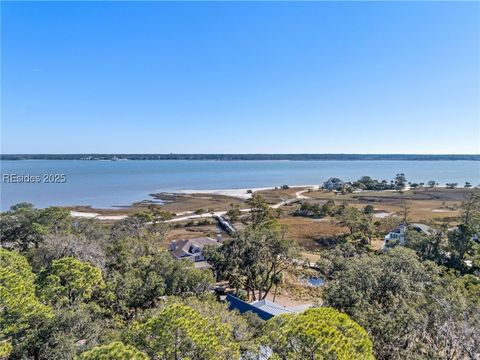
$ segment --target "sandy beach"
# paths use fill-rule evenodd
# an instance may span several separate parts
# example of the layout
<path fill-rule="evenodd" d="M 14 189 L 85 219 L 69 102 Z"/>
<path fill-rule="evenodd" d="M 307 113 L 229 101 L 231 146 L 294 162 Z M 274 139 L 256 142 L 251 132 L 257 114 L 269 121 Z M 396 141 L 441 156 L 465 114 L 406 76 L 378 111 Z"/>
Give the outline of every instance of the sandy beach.
<path fill-rule="evenodd" d="M 247 199 L 251 197 L 253 192 L 273 189 L 273 187 L 265 187 L 261 188 L 255 188 L 233 189 L 221 189 L 199 190 L 184 190 L 176 191 L 176 193 L 185 194 L 205 194 L 220 195 L 234 197 L 242 199 Z"/>
<path fill-rule="evenodd" d="M 259 187 L 255 188 L 230 189 L 221 189 L 199 190 L 180 190 L 175 192 L 182 194 L 207 194 L 220 195 L 240 198 L 241 199 L 247 199 L 251 197 L 253 193 L 260 191 L 269 190 L 274 190 L 276 187 Z M 289 185 L 290 188 L 307 188 L 318 189 L 318 185 Z M 299 198 L 307 198 L 304 196 L 300 195 Z"/>
<path fill-rule="evenodd" d="M 72 217 L 85 218 L 94 218 L 100 220 L 121 220 L 129 216 L 125 215 L 101 215 L 97 213 L 93 212 L 87 212 L 71 211 L 70 213 Z"/>

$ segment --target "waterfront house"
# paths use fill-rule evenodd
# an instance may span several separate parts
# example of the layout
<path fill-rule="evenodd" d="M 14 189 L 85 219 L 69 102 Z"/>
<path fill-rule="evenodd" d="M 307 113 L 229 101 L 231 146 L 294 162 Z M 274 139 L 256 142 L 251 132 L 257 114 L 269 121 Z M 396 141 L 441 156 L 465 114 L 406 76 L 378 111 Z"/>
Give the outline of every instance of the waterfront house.
<path fill-rule="evenodd" d="M 340 190 L 344 187 L 345 183 L 341 180 L 338 178 L 329 178 L 328 180 L 323 183 L 323 188 L 327 190 Z"/>

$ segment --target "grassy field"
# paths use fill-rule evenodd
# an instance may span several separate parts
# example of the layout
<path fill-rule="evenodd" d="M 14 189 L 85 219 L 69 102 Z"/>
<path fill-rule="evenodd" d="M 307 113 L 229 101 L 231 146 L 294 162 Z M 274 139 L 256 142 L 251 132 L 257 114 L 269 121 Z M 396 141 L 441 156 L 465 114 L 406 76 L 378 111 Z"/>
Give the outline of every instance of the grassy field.
<path fill-rule="evenodd" d="M 175 194 L 162 193 L 154 195 L 157 199 L 167 202 L 161 207 L 165 210 L 175 213 L 180 213 L 188 211 L 193 211 L 203 209 L 206 211 L 209 209 L 213 209 L 216 211 L 227 210 L 231 204 L 243 205 L 244 201 L 238 198 L 221 195 L 207 194 Z"/>
<path fill-rule="evenodd" d="M 307 194 L 312 200 L 321 202 L 329 200 L 333 200 L 339 204 L 344 202 L 352 206 L 362 208 L 367 205 L 373 205 L 377 212 L 397 213 L 402 213 L 405 206 L 408 208 L 409 216 L 412 221 L 437 222 L 441 222 L 447 220 L 451 221 L 460 214 L 459 207 L 464 198 L 470 195 L 473 190 L 467 189 L 438 189 L 426 189 L 412 190 L 401 193 L 396 191 L 369 191 L 339 195 L 330 192 L 318 191 L 314 191 Z"/>
<path fill-rule="evenodd" d="M 460 206 L 462 201 L 472 193 L 472 189 L 421 189 L 403 192 L 393 191 L 368 191 L 339 195 L 332 192 L 322 191 L 311 191 L 304 194 L 308 199 L 301 200 L 311 203 L 322 204 L 329 200 L 333 200 L 338 205 L 344 203 L 359 208 L 363 208 L 367 205 L 373 205 L 377 213 L 387 213 L 391 216 L 403 216 L 403 212 L 406 205 L 410 221 L 426 223 L 432 225 L 447 222 L 451 225 L 455 225 L 457 218 L 460 214 Z M 291 216 L 294 210 L 298 208 L 299 204 L 284 207 L 284 217 L 280 219 L 280 223 L 286 226 L 289 235 L 300 245 L 307 250 L 314 250 L 328 246 L 329 242 L 324 240 L 346 232 L 345 228 L 340 227 L 333 218 L 313 219 Z M 376 250 L 382 246 L 381 234 L 380 238 L 373 241 L 372 245 Z M 291 193 L 295 193 L 299 189 L 294 189 Z"/>
<path fill-rule="evenodd" d="M 192 226 L 185 226 L 185 224 L 181 224 L 180 226 L 172 226 L 170 230 L 167 234 L 165 241 L 168 245 L 172 240 L 185 239 L 189 239 L 207 236 L 215 239 L 217 234 L 217 228 L 212 219 L 211 225 Z M 227 239 L 229 235 L 222 233 L 223 238 Z"/>
<path fill-rule="evenodd" d="M 285 189 L 275 189 L 263 190 L 256 192 L 259 194 L 264 197 L 269 204 L 274 204 L 278 203 L 287 199 L 293 199 L 296 197 L 295 194 L 296 192 L 304 190 L 304 188 L 294 187 L 293 188 Z"/>
<path fill-rule="evenodd" d="M 187 212 L 193 212 L 197 210 L 202 209 L 206 212 L 210 209 L 217 211 L 226 210 L 230 207 L 230 204 L 237 204 L 243 207 L 247 207 L 242 199 L 222 195 L 208 194 L 182 194 L 161 193 L 153 195 L 155 198 L 166 203 L 160 205 L 163 210 L 177 214 Z M 131 215 L 140 211 L 147 211 L 149 206 L 156 203 L 147 201 L 134 204 L 128 207 L 108 209 L 99 209 L 86 206 L 66 207 L 70 210 L 81 212 L 94 212 L 101 215 Z"/>
<path fill-rule="evenodd" d="M 312 219 L 301 217 L 288 216 L 279 220 L 280 224 L 285 225 L 287 229 L 287 232 L 299 245 L 308 250 L 314 250 L 326 246 L 325 239 L 330 239 L 339 234 L 346 232 L 346 229 L 339 226 L 331 218 L 319 219 Z"/>

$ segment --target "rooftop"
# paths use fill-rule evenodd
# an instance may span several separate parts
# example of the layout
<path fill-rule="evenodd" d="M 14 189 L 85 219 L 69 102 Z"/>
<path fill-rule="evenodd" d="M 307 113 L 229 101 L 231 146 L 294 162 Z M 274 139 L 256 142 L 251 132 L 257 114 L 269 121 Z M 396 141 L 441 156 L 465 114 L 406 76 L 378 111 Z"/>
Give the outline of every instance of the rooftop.
<path fill-rule="evenodd" d="M 429 234 L 432 232 L 432 228 L 424 224 L 418 223 L 413 223 L 408 226 L 418 231 L 420 231 L 428 235 Z"/>
<path fill-rule="evenodd" d="M 219 246 L 220 244 L 215 240 L 211 238 L 207 237 L 199 237 L 201 238 L 186 239 L 176 240 L 172 241 L 170 249 L 174 256 L 178 258 L 186 257 L 194 255 L 193 248 L 197 248 L 202 249 L 206 245 L 212 245 Z"/>
<path fill-rule="evenodd" d="M 252 302 L 253 303 L 248 303 L 230 294 L 226 295 L 226 299 L 229 304 L 229 308 L 232 310 L 238 310 L 241 314 L 249 311 L 254 313 L 264 320 L 267 320 L 275 316 L 283 314 L 299 313 L 305 310 L 306 308 L 311 307 L 311 304 L 307 304 L 299 305 L 295 307 L 287 307 L 271 301 L 266 299 Z"/>
<path fill-rule="evenodd" d="M 249 304 L 264 311 L 274 316 L 282 314 L 295 313 L 296 311 L 285 306 L 278 304 L 266 299 L 256 301 Z"/>

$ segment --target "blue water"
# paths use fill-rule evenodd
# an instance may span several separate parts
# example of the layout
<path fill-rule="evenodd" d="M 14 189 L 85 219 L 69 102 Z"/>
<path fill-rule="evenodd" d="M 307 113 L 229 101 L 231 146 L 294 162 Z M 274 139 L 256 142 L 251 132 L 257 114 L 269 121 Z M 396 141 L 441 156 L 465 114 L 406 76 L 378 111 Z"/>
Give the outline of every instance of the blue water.
<path fill-rule="evenodd" d="M 476 161 L 291 161 L 184 161 L 180 160 L 158 161 L 116 161 L 38 160 L 8 161 L 0 161 L 2 178 L 1 185 L 1 210 L 6 210 L 13 204 L 24 201 L 30 202 L 39 207 L 54 205 L 90 205 L 94 207 L 104 208 L 116 206 L 125 206 L 137 201 L 152 199 L 149 194 L 162 191 L 242 188 L 278 186 L 284 184 L 293 185 L 320 184 L 330 177 L 338 177 L 344 180 L 355 180 L 364 175 L 368 175 L 374 178 L 390 180 L 399 172 L 404 172 L 410 182 L 426 182 L 433 179 L 441 184 L 448 182 L 457 182 L 461 185 L 468 181 L 475 185 L 480 185 L 480 162 Z M 5 183 L 3 179 L 5 174 L 31 175 L 56 174 L 66 174 L 66 182 L 60 184 L 32 183 Z"/>
<path fill-rule="evenodd" d="M 309 277 L 308 279 L 308 283 L 311 285 L 316 287 L 321 286 L 325 284 L 325 282 L 322 278 L 316 277 Z"/>

